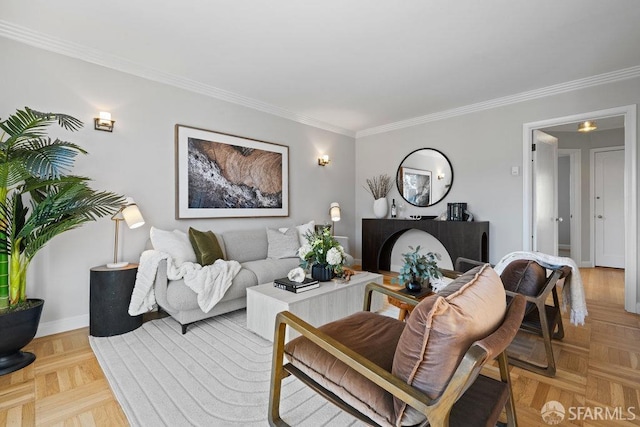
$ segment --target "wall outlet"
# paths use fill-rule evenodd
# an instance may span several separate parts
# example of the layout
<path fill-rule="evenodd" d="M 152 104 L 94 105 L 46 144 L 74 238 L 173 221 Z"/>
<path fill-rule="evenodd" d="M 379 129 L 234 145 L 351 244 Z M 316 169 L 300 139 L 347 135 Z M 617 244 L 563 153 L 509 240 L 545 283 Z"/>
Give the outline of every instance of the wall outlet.
<path fill-rule="evenodd" d="M 520 170 L 518 166 L 512 166 L 511 171 L 511 175 L 514 176 L 518 176 L 520 172 Z"/>

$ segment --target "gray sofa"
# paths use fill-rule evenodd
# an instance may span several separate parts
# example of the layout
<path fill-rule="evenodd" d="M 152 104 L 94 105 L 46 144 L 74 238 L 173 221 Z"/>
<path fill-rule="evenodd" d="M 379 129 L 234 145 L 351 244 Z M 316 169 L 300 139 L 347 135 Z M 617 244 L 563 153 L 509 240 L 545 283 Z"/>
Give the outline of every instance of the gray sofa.
<path fill-rule="evenodd" d="M 168 313 L 181 324 L 183 335 L 190 323 L 246 307 L 246 289 L 251 286 L 270 282 L 278 278 L 285 277 L 290 270 L 298 266 L 301 260 L 297 257 L 276 259 L 267 258 L 268 250 L 268 242 L 266 229 L 229 231 L 216 235 L 226 260 L 236 260 L 241 264 L 242 268 L 233 280 L 232 284 L 220 302 L 214 306 L 212 310 L 207 313 L 203 312 L 198 305 L 196 293 L 186 286 L 183 280 L 167 280 L 166 260 L 161 262 L 158 268 L 154 285 L 156 298 L 159 308 Z"/>

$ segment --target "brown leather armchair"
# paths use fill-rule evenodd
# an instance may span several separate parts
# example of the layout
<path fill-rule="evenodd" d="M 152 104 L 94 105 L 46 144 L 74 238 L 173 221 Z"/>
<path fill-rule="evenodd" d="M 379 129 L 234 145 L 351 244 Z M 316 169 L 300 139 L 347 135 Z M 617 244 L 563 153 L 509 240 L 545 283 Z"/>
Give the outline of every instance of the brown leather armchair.
<path fill-rule="evenodd" d="M 455 280 L 447 289 L 418 303 L 406 323 L 390 317 L 369 312 L 372 292 L 381 292 L 409 304 L 416 304 L 415 300 L 373 282 L 366 287 L 364 311 L 316 328 L 288 312 L 279 313 L 276 320 L 269 409 L 270 425 L 286 426 L 279 413 L 282 378 L 292 375 L 350 414 L 370 425 L 412 425 L 428 422 L 433 426 L 494 426 L 505 406 L 509 426 L 517 425 L 505 350 L 515 335 L 521 323 L 525 307 L 524 297 L 520 296 L 513 299 L 507 311 L 504 290 L 498 276 L 490 267 L 477 268 Z M 496 357 L 498 361 L 500 380 L 480 375 L 481 367 Z M 284 345 L 286 326 L 293 328 L 303 335 Z"/>

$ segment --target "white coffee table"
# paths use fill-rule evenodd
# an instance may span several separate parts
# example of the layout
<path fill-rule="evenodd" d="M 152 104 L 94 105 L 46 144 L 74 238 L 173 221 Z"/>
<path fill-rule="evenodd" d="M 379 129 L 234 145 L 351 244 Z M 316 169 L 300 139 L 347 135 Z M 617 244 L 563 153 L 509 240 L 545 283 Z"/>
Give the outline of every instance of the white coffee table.
<path fill-rule="evenodd" d="M 359 272 L 353 276 L 349 282 L 340 283 L 335 280 L 319 283 L 321 287 L 300 293 L 294 293 L 274 287 L 272 282 L 253 287 L 247 288 L 247 325 L 248 329 L 268 340 L 273 341 L 276 314 L 282 311 L 289 311 L 314 326 L 319 326 L 362 310 L 365 285 L 371 282 L 383 284 L 383 275 L 367 272 Z M 378 293 L 374 293 L 372 301 L 372 311 L 378 310 L 383 307 L 383 296 Z M 300 335 L 296 332 L 287 327 L 286 342 Z"/>

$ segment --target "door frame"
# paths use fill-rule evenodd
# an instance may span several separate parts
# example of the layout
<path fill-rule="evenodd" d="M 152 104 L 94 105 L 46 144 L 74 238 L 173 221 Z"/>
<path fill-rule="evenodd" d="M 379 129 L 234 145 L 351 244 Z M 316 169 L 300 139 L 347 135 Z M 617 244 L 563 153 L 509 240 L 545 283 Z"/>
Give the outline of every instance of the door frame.
<path fill-rule="evenodd" d="M 582 261 L 582 243 L 580 225 L 582 223 L 581 214 L 581 208 L 582 204 L 581 199 L 582 188 L 581 181 L 581 149 L 559 149 L 557 154 L 569 157 L 570 169 L 570 242 L 571 250 L 570 248 L 571 257 L 579 263 Z"/>
<path fill-rule="evenodd" d="M 533 171 L 531 147 L 533 136 L 533 130 L 564 124 L 615 116 L 624 116 L 625 164 L 624 189 L 625 239 L 625 310 L 634 313 L 640 313 L 640 304 L 637 300 L 638 291 L 636 282 L 638 269 L 637 246 L 638 241 L 637 176 L 637 150 L 636 145 L 637 123 L 637 105 L 630 105 L 538 121 L 523 124 L 523 248 L 526 252 L 531 250 L 531 238 L 533 229 L 532 216 L 532 175 Z"/>
<path fill-rule="evenodd" d="M 608 147 L 594 148 L 590 149 L 590 215 L 590 249 L 591 263 L 590 267 L 595 267 L 595 258 L 596 254 L 595 241 L 595 200 L 594 202 L 595 194 L 595 153 L 611 151 L 624 151 L 625 147 L 623 146 L 612 146 Z M 624 156 L 626 161 L 626 152 Z M 625 259 L 625 267 L 626 265 L 626 257 Z"/>

